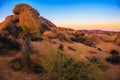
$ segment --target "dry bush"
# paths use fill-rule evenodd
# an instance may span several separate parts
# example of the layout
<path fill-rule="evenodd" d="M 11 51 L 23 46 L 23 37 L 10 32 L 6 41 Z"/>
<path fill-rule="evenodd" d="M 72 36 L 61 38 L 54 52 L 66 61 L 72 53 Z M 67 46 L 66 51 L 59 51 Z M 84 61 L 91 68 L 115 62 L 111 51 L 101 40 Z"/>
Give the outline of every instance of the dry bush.
<path fill-rule="evenodd" d="M 110 54 L 115 55 L 119 55 L 119 52 L 116 50 L 112 49 L 110 52 Z"/>
<path fill-rule="evenodd" d="M 16 50 L 20 50 L 20 43 L 14 39 L 14 40 L 11 39 L 4 36 L 3 36 L 1 37 L 0 38 L 0 43 L 2 43 L 2 45 L 0 45 L 1 48 L 4 48 L 8 50 L 11 49 Z"/>
<path fill-rule="evenodd" d="M 91 63 L 96 64 L 96 65 L 100 70 L 104 71 L 108 70 L 109 67 L 105 65 L 101 62 L 100 62 L 98 58 L 94 57 L 89 58 L 88 56 L 87 58 Z"/>
<path fill-rule="evenodd" d="M 102 72 L 96 65 L 96 64 L 90 62 L 80 61 L 79 62 L 75 61 L 71 58 L 68 57 L 64 54 L 60 52 L 56 51 L 51 50 L 53 51 L 48 52 L 48 54 L 44 56 L 41 56 L 40 59 L 40 64 L 44 69 L 45 70 L 43 76 L 44 76 L 44 80 L 104 80 L 104 78 L 102 74 L 100 73 Z"/>
<path fill-rule="evenodd" d="M 79 42 L 89 46 L 92 46 L 93 45 L 93 41 L 83 36 L 76 34 L 73 35 L 76 37 L 70 39 L 73 41 L 78 42 Z"/>
<path fill-rule="evenodd" d="M 115 64 L 120 65 L 120 56 L 118 55 L 113 55 L 108 57 L 107 56 L 106 61 L 107 61 L 113 64 Z"/>

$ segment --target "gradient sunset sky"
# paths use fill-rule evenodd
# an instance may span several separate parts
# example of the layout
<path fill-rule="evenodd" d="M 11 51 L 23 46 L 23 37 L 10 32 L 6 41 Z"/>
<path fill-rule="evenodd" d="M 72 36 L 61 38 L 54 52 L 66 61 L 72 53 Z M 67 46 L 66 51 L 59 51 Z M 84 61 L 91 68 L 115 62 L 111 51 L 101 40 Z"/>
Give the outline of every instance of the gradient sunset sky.
<path fill-rule="evenodd" d="M 34 8 L 39 11 L 40 15 L 50 20 L 58 26 L 74 28 L 75 29 L 96 29 L 111 30 L 115 30 L 120 31 L 120 0 L 0 0 L 0 22 L 2 22 L 5 18 L 7 16 L 13 14 L 12 11 L 15 5 L 21 3 L 26 3 L 30 5 Z"/>

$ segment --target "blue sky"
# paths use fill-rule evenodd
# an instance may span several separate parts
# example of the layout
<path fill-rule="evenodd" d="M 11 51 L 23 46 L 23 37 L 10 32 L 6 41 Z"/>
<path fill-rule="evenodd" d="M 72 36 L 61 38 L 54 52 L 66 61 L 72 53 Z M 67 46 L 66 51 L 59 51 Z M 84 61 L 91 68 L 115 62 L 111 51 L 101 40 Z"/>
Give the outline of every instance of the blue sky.
<path fill-rule="evenodd" d="M 63 26 L 77 25 L 99 24 L 111 24 L 115 27 L 113 24 L 117 24 L 120 23 L 120 0 L 1 0 L 0 3 L 0 21 L 3 21 L 7 15 L 13 14 L 12 11 L 12 10 L 16 4 L 22 3 L 26 3 L 30 5 L 34 8 L 40 12 L 40 15 L 50 20 L 56 24 L 56 25 Z M 116 30 L 120 30 L 120 26 L 117 25 L 116 28 Z M 93 27 L 89 27 L 87 28 L 91 28 Z M 99 27 L 98 28 L 99 30 Z"/>

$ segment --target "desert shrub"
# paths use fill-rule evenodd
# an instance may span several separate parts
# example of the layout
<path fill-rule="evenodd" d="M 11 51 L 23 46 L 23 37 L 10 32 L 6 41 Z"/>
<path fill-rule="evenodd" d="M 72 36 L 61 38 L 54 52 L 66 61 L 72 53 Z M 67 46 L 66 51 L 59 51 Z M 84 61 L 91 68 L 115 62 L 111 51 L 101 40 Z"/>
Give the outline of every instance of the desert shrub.
<path fill-rule="evenodd" d="M 20 43 L 18 41 L 10 39 L 6 37 L 0 37 L 0 42 L 4 45 L 0 46 L 3 48 L 4 47 L 6 49 L 11 49 L 20 50 Z"/>
<path fill-rule="evenodd" d="M 64 54 L 57 51 L 51 51 L 45 56 L 41 56 L 40 61 L 40 65 L 45 69 L 45 73 L 43 74 L 45 79 L 46 80 L 103 80 L 103 76 L 99 73 L 101 73 L 100 69 L 97 67 L 95 66 L 97 65 L 90 62 L 80 61 L 79 62 L 75 61 L 71 58 L 68 57 Z"/>
<path fill-rule="evenodd" d="M 58 33 L 58 37 L 60 41 L 64 41 L 65 40 L 66 42 L 66 38 L 64 34 L 62 33 Z"/>
<path fill-rule="evenodd" d="M 85 45 L 92 46 L 93 45 L 93 41 L 91 40 L 86 38 L 86 40 L 84 42 Z"/>
<path fill-rule="evenodd" d="M 82 36 L 75 35 L 75 38 L 70 39 L 72 40 L 72 41 L 84 43 L 85 40 L 86 42 L 86 38 Z"/>
<path fill-rule="evenodd" d="M 39 33 L 34 32 L 34 33 L 31 34 L 31 40 L 34 41 L 38 41 L 42 40 L 41 34 Z"/>
<path fill-rule="evenodd" d="M 83 32 L 79 33 L 74 33 L 74 36 L 77 37 L 81 36 L 85 36 L 85 33 Z"/>
<path fill-rule="evenodd" d="M 114 55 L 107 57 L 106 60 L 107 61 L 113 64 L 120 64 L 120 56 L 118 55 Z"/>
<path fill-rule="evenodd" d="M 93 45 L 93 41 L 83 36 L 81 36 L 77 34 L 73 36 L 76 36 L 73 38 L 71 38 L 72 41 L 79 42 L 89 46 L 92 46 Z"/>
<path fill-rule="evenodd" d="M 87 57 L 87 58 L 91 63 L 96 64 L 96 65 L 100 70 L 104 71 L 108 70 L 108 66 L 104 65 L 103 63 L 99 61 L 99 59 L 95 57 L 90 57 L 92 58 Z"/>
<path fill-rule="evenodd" d="M 110 54 L 114 55 L 118 55 L 120 53 L 116 50 L 112 49 L 110 52 Z"/>
<path fill-rule="evenodd" d="M 23 32 L 29 33 L 30 33 L 31 37 L 30 35 L 32 41 L 37 41 L 42 40 L 41 33 L 42 32 L 36 32 L 31 28 L 29 26 L 29 28 L 25 26 L 23 26 L 23 31 L 21 34 L 25 33 Z"/>

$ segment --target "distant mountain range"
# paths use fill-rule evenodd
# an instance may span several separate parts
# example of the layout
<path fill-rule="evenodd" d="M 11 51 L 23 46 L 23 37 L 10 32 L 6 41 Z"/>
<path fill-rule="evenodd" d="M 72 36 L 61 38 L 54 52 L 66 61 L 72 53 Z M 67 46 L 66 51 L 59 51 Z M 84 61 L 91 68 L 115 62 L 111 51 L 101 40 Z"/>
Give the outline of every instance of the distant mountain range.
<path fill-rule="evenodd" d="M 80 29 L 82 30 L 76 30 L 78 31 L 86 33 L 90 33 L 90 34 L 94 33 L 98 33 L 101 34 L 111 32 L 116 33 L 120 33 L 120 31 L 108 31 L 96 29 L 90 30 L 84 29 Z M 59 30 L 64 31 L 76 31 L 74 29 L 62 27 L 58 27 Z"/>
<path fill-rule="evenodd" d="M 101 34 L 110 32 L 119 33 L 120 33 L 120 32 L 112 31 L 99 30 L 95 29 L 91 30 L 81 29 L 83 30 L 79 30 L 79 31 L 87 33 L 100 33 Z"/>

